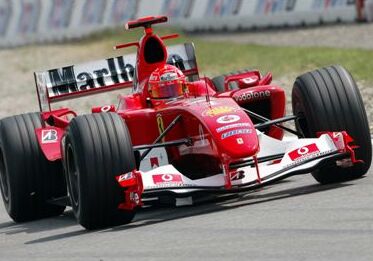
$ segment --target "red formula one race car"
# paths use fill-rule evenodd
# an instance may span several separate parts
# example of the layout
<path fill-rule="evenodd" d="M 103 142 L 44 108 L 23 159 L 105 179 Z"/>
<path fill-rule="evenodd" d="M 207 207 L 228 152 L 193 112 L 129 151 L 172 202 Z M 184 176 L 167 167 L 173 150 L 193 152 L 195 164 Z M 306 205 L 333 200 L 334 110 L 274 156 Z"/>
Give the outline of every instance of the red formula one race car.
<path fill-rule="evenodd" d="M 167 17 L 144 17 L 127 23 L 127 30 L 144 26 L 144 35 L 140 41 L 120 45 L 116 48 L 137 47 L 137 54 L 123 56 L 35 73 L 36 84 L 41 112 L 24 114 L 6 118 L 1 121 L 0 138 L 0 164 L 1 190 L 6 209 L 12 219 L 19 222 L 60 214 L 70 204 L 79 223 L 89 230 L 128 223 L 132 220 L 138 207 L 166 201 L 177 206 L 190 204 L 202 193 L 234 193 L 254 189 L 293 175 L 310 173 L 322 184 L 358 178 L 366 173 L 371 163 L 371 141 L 366 113 L 359 92 L 351 75 L 340 66 L 333 66 L 306 73 L 296 79 L 292 94 L 293 115 L 285 116 L 285 94 L 283 89 L 271 83 L 272 74 L 262 75 L 258 70 L 247 70 L 211 78 L 199 76 L 193 44 L 189 43 L 166 47 L 164 41 L 178 35 L 159 36 L 153 33 L 152 24 L 167 22 Z M 132 88 L 131 94 L 120 97 L 119 104 L 94 107 L 91 114 L 79 115 L 69 108 L 50 109 L 54 102 L 122 88 Z M 295 134 L 299 139 L 282 140 L 285 131 Z M 281 125 L 288 121 L 295 121 L 296 130 Z"/>

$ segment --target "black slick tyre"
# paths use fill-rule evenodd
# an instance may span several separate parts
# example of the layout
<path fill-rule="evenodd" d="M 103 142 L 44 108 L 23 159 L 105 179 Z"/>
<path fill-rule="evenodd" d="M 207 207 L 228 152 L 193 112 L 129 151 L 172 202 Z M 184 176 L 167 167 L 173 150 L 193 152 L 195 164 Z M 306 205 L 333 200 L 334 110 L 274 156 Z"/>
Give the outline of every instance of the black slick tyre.
<path fill-rule="evenodd" d="M 97 229 L 129 223 L 133 218 L 136 210 L 126 211 L 118 209 L 118 205 L 124 201 L 124 194 L 122 190 L 114 177 L 135 170 L 136 164 L 130 136 L 127 127 L 121 117 L 114 113 L 98 113 L 100 114 L 84 115 L 75 118 L 71 121 L 65 137 L 65 167 L 70 197 L 74 213 L 79 223 L 87 229 Z"/>
<path fill-rule="evenodd" d="M 355 150 L 357 159 L 365 161 L 364 163 L 356 164 L 351 167 L 339 167 L 334 163 L 326 166 L 312 173 L 312 174 L 317 181 L 323 184 L 338 182 L 359 178 L 367 172 L 371 164 L 372 152 L 372 145 L 367 117 L 363 102 L 360 93 L 354 80 L 348 71 L 342 67 L 337 65 L 324 68 L 303 74 L 296 79 L 292 93 L 292 101 L 293 113 L 304 117 L 296 124 L 297 129 L 303 132 L 305 137 L 316 137 L 317 132 L 326 131 L 341 131 L 345 130 L 354 140 L 354 144 L 359 147 Z"/>
<path fill-rule="evenodd" d="M 23 222 L 41 218 L 59 215 L 64 211 L 65 207 L 49 204 L 48 200 L 65 196 L 66 194 L 66 184 L 63 174 L 61 161 L 50 162 L 46 159 L 39 146 L 36 135 L 34 130 L 42 126 L 42 122 L 39 113 L 30 113 L 9 117 L 0 121 L 0 182 L 1 192 L 6 210 L 11 218 L 17 222 Z"/>

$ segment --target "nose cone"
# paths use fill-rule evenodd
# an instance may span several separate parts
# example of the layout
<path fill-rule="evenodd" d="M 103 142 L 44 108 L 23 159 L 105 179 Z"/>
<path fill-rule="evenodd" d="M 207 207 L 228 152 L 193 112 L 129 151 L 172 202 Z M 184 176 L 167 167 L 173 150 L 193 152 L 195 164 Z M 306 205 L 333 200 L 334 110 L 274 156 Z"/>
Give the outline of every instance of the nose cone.
<path fill-rule="evenodd" d="M 199 114 L 200 120 L 210 132 L 220 154 L 224 154 L 230 158 L 235 159 L 239 159 L 249 157 L 255 155 L 259 149 L 259 143 L 255 128 L 251 120 L 245 112 L 231 99 L 226 99 L 220 98 L 212 102 L 212 106 L 205 105 L 201 107 L 194 107 L 196 114 Z"/>
<path fill-rule="evenodd" d="M 230 98 L 222 98 L 216 99 L 212 98 L 210 104 L 203 99 L 192 100 L 185 102 L 182 106 L 183 110 L 186 110 L 198 119 L 210 133 L 216 147 L 218 153 L 222 156 L 235 160 L 250 157 L 258 153 L 259 147 L 259 142 L 256 130 L 251 120 L 248 116 L 236 102 Z"/>
<path fill-rule="evenodd" d="M 237 159 L 244 158 L 252 156 L 256 154 L 259 148 L 259 143 L 256 131 L 250 118 L 241 110 L 237 110 L 237 111 L 227 114 L 216 117 L 213 119 L 215 122 L 212 121 L 210 127 L 211 132 L 215 138 L 216 143 L 221 153 L 225 154 L 229 157 L 233 159 Z"/>

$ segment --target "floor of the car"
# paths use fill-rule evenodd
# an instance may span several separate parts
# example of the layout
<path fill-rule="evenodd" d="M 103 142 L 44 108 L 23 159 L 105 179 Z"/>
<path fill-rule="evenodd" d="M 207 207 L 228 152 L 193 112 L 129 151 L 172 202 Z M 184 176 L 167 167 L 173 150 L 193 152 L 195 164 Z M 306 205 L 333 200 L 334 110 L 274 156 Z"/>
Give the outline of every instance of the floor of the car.
<path fill-rule="evenodd" d="M 202 154 L 188 154 L 190 155 L 185 155 L 181 157 L 177 160 L 171 162 L 172 165 L 181 173 L 190 179 L 195 180 L 212 176 L 219 174 L 223 172 L 220 166 L 220 162 L 217 158 L 210 155 Z"/>

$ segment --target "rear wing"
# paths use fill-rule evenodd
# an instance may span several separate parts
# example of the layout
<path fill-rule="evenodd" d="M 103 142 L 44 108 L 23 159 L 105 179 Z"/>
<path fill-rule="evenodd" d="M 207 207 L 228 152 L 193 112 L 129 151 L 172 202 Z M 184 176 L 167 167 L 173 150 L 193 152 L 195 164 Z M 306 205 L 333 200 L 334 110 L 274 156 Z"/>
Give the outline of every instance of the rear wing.
<path fill-rule="evenodd" d="M 39 103 L 40 111 L 44 112 L 51 110 L 51 104 L 60 101 L 81 97 L 98 93 L 133 87 L 135 74 L 136 54 L 127 55 L 74 65 L 34 73 L 35 80 Z M 180 68 L 190 81 L 198 80 L 198 70 L 193 43 L 186 43 L 167 47 L 168 57 L 167 62 Z"/>

